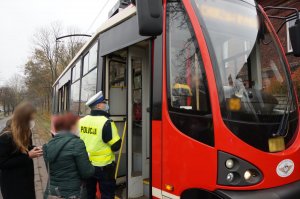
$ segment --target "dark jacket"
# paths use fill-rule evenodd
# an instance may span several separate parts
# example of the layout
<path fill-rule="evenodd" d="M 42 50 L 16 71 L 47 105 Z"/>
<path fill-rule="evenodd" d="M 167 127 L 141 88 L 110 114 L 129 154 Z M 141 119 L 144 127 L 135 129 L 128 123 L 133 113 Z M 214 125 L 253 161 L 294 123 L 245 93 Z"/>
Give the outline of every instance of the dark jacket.
<path fill-rule="evenodd" d="M 33 161 L 28 155 L 21 152 L 17 150 L 12 138 L 11 132 L 7 131 L 1 133 L 0 138 L 0 169 L 2 170 L 1 181 L 0 179 L 1 185 L 1 191 L 4 199 L 15 199 L 19 198 L 26 199 L 35 199 L 34 174 L 34 170 Z M 31 145 L 28 150 L 32 149 Z"/>
<path fill-rule="evenodd" d="M 44 157 L 46 164 L 50 166 L 50 189 L 52 195 L 58 195 L 66 198 L 74 196 L 79 197 L 81 192 L 81 186 L 82 180 L 90 177 L 94 174 L 95 170 L 91 163 L 90 163 L 89 159 L 84 142 L 74 135 L 70 133 L 64 132 L 59 132 L 49 143 L 43 146 L 44 153 Z M 47 198 L 48 193 L 49 189 L 45 191 L 45 198 Z M 81 198 L 85 198 L 82 195 Z"/>

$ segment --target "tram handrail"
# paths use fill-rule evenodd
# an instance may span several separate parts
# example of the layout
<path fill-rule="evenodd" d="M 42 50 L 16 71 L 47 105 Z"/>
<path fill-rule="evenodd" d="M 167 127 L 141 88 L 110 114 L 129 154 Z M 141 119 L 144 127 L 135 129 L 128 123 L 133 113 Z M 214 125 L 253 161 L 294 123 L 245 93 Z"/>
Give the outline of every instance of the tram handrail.
<path fill-rule="evenodd" d="M 115 179 L 117 179 L 119 168 L 120 164 L 121 156 L 123 149 L 123 148 L 125 137 L 127 125 L 127 122 L 125 121 L 123 132 L 121 146 L 120 151 L 119 149 L 118 159 L 116 167 L 115 175 Z"/>

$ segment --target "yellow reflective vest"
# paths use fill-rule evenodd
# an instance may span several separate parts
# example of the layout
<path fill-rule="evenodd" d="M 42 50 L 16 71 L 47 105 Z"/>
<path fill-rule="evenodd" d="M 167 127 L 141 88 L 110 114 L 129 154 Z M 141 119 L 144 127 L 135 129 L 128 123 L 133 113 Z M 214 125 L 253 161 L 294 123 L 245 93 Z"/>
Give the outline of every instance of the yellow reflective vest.
<path fill-rule="evenodd" d="M 112 139 L 106 144 L 102 139 L 103 128 L 105 124 L 109 119 L 104 116 L 91 116 L 89 115 L 79 120 L 80 138 L 84 141 L 90 160 L 94 166 L 101 167 L 111 164 L 115 159 L 115 153 L 111 150 L 111 146 L 117 142 L 120 138 L 115 123 L 111 120 L 112 135 Z"/>

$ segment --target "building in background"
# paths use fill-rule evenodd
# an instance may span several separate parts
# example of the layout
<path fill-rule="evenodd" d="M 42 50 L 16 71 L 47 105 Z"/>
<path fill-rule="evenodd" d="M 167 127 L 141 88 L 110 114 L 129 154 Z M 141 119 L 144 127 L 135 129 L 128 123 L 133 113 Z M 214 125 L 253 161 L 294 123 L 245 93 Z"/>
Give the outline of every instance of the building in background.
<path fill-rule="evenodd" d="M 292 49 L 289 37 L 288 31 L 289 27 L 295 23 L 295 19 L 294 21 L 287 22 L 286 24 L 281 30 L 278 34 L 283 47 L 287 54 L 287 57 L 291 67 L 292 75 L 293 80 L 297 88 L 298 96 L 299 98 L 300 96 L 300 57 L 294 57 L 292 53 L 293 49 Z M 268 6 L 276 6 L 291 7 L 296 8 L 300 11 L 300 1 L 298 0 L 258 0 L 258 3 L 262 5 L 263 7 Z M 285 17 L 290 15 L 294 12 L 291 11 L 277 10 L 273 10 L 266 13 L 279 16 L 285 16 Z M 271 19 L 273 20 L 271 20 L 276 30 L 278 29 L 283 21 L 281 20 Z"/>

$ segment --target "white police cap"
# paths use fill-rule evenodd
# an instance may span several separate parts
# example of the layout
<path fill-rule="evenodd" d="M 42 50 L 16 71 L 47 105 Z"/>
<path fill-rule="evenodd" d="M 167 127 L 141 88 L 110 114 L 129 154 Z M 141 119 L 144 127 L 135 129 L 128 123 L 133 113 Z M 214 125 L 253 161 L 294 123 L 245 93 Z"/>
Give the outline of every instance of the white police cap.
<path fill-rule="evenodd" d="M 99 92 L 93 96 L 86 102 L 86 106 L 93 106 L 99 103 L 100 103 L 105 100 L 103 95 L 101 90 L 100 92 Z"/>

